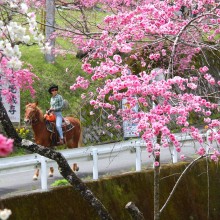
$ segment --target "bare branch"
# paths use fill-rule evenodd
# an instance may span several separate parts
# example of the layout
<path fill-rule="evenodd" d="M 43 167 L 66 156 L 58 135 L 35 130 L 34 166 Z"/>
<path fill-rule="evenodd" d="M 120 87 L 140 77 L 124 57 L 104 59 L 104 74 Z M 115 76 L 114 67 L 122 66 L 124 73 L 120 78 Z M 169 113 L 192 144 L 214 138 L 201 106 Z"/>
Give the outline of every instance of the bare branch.
<path fill-rule="evenodd" d="M 170 193 L 170 194 L 166 201 L 160 210 L 160 215 L 170 200 L 174 193 L 174 192 L 176 189 L 183 176 L 186 174 L 189 169 L 190 168 L 199 160 L 205 157 L 207 155 L 202 155 L 204 156 L 201 156 L 192 161 L 185 169 L 181 174 L 177 181 L 176 182 L 171 192 Z"/>

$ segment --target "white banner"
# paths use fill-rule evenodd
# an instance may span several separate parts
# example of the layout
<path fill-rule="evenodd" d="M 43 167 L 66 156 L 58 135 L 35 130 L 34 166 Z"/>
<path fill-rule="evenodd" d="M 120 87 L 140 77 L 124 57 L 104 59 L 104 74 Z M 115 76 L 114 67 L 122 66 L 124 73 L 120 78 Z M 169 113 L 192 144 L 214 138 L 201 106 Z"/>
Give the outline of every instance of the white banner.
<path fill-rule="evenodd" d="M 12 122 L 19 122 L 20 124 L 20 90 L 13 85 L 9 85 L 10 84 L 6 85 L 0 85 L 0 99 L 2 102 L 4 106 L 11 121 Z M 6 100 L 6 97 L 2 95 L 2 90 L 5 89 L 6 89 L 10 91 L 14 96 L 12 99 L 12 103 L 9 104 Z"/>

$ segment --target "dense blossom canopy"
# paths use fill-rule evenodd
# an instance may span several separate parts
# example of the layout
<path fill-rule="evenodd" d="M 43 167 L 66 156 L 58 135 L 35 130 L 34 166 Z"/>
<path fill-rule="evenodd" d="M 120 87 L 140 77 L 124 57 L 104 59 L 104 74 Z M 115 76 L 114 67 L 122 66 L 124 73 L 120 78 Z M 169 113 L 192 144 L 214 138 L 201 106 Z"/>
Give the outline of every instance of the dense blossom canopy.
<path fill-rule="evenodd" d="M 198 152 L 200 155 L 205 152 L 206 145 L 198 129 L 189 123 L 189 117 L 192 112 L 204 117 L 204 121 L 213 132 L 209 140 L 220 142 L 220 133 L 219 129 L 220 123 L 218 119 L 213 120 L 209 117 L 218 107 L 220 81 L 218 74 L 214 73 L 209 70 L 211 66 L 207 58 L 206 52 L 211 50 L 214 54 L 219 50 L 220 14 L 219 4 L 214 1 L 157 1 L 123 1 L 123 6 L 119 11 L 119 4 L 112 14 L 107 15 L 103 23 L 98 26 L 103 32 L 92 37 L 84 36 L 75 37 L 73 41 L 78 45 L 80 49 L 87 53 L 82 66 L 83 70 L 90 75 L 91 82 L 101 81 L 105 82 L 96 90 L 97 94 L 89 103 L 96 108 L 102 108 L 109 112 L 109 118 L 115 126 L 119 128 L 118 119 L 129 120 L 138 123 L 138 130 L 145 141 L 149 153 L 159 154 L 160 147 L 169 147 L 171 142 L 178 152 L 182 151 L 180 143 L 170 129 L 170 124 L 175 122 L 184 133 L 188 133 L 199 142 L 201 147 Z M 89 80 L 79 76 L 70 88 L 74 90 L 78 88 L 89 89 Z M 126 99 L 130 107 L 124 110 L 117 104 Z M 205 62 L 201 67 L 196 60 L 203 55 Z M 159 144 L 153 140 L 161 134 L 161 143 Z M 139 105 L 140 112 L 134 112 L 132 108 Z M 213 150 L 214 156 L 211 158 L 217 158 L 219 154 L 217 150 Z M 119 1 L 110 1 L 115 4 Z"/>

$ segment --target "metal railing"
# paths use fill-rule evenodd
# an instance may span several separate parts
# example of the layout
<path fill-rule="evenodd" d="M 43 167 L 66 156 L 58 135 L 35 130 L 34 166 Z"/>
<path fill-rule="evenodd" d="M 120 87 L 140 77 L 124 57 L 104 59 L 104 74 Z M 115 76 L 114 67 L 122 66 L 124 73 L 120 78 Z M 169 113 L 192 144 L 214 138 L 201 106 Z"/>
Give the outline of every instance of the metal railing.
<path fill-rule="evenodd" d="M 135 166 L 136 171 L 141 171 L 141 148 L 146 148 L 146 143 L 139 139 L 135 139 L 135 140 L 119 142 L 119 143 L 109 144 L 96 146 L 92 146 L 80 148 L 60 150 L 60 151 L 67 160 L 73 159 L 78 162 L 87 161 L 93 161 L 93 179 L 97 180 L 99 176 L 98 169 L 98 162 L 99 156 L 104 155 L 109 156 L 115 153 L 123 152 L 124 151 L 135 152 L 136 155 L 135 160 Z M 0 159 L 0 174 L 14 172 L 29 170 L 38 164 L 40 164 L 41 170 L 41 187 L 44 191 L 48 188 L 47 183 L 47 165 L 55 161 L 53 161 L 45 157 L 41 156 L 37 154 L 31 154 L 29 155 L 12 157 L 10 158 L 4 158 Z M 187 135 L 183 136 L 175 136 L 180 141 L 187 141 L 192 140 L 191 136 Z M 173 147 L 172 156 L 171 154 L 173 163 L 179 162 L 177 158 L 178 154 Z M 206 138 L 208 144 L 208 139 L 209 131 L 207 131 L 206 134 L 203 134 L 203 138 Z"/>

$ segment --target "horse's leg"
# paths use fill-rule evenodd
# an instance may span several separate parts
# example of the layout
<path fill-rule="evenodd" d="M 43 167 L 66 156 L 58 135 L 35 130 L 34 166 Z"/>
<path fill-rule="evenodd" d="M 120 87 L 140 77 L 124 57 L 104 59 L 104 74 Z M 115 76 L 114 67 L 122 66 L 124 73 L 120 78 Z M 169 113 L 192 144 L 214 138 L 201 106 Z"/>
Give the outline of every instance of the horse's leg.
<path fill-rule="evenodd" d="M 38 167 L 35 171 L 33 178 L 33 180 L 37 180 L 39 175 L 39 169 Z"/>
<path fill-rule="evenodd" d="M 52 167 L 50 167 L 49 172 L 49 177 L 53 177 L 54 172 L 54 168 Z"/>

